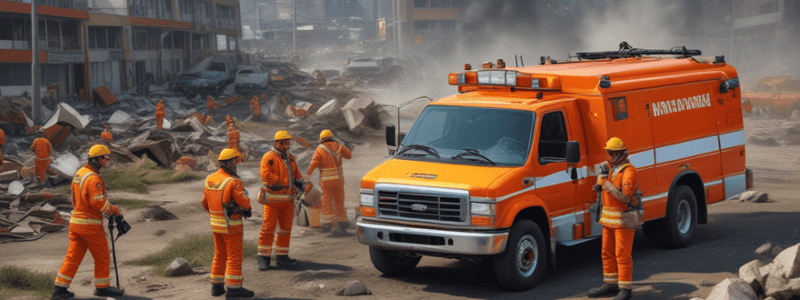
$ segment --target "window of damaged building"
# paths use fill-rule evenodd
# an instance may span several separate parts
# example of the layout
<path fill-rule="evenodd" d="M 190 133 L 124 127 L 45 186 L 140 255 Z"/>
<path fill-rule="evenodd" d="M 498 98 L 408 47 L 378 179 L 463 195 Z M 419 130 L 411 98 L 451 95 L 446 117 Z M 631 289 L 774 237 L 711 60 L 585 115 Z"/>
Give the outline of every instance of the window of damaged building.
<path fill-rule="evenodd" d="M 216 23 L 217 27 L 228 28 L 236 28 L 238 24 L 237 13 L 235 7 L 222 5 L 216 5 Z"/>
<path fill-rule="evenodd" d="M 130 0 L 130 12 L 131 16 L 166 19 L 172 19 L 172 0 Z"/>
<path fill-rule="evenodd" d="M 45 19 L 39 21 L 39 46 L 41 50 L 80 50 L 81 48 L 77 40 L 78 34 L 78 21 L 66 20 L 55 20 Z M 31 26 L 30 17 L 17 17 L 7 16 L 0 14 L 0 49 L 31 50 Z"/>

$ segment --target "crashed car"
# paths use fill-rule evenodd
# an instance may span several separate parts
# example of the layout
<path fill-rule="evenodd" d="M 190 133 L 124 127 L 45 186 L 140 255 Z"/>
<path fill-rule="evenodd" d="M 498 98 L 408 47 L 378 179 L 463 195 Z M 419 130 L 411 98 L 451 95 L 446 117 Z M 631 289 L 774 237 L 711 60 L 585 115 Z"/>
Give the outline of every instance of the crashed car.
<path fill-rule="evenodd" d="M 346 77 L 353 78 L 370 83 L 379 84 L 384 84 L 402 75 L 405 71 L 408 65 L 408 61 L 401 59 L 390 57 L 381 57 L 359 56 L 357 57 L 351 57 L 345 60 L 344 72 L 341 74 Z"/>
<path fill-rule="evenodd" d="M 238 71 L 234 83 L 236 93 L 244 94 L 266 89 L 269 83 L 269 73 L 264 70 L 259 66 L 255 65 L 250 65 L 246 66 L 242 66 Z"/>
<path fill-rule="evenodd" d="M 199 94 L 202 95 L 217 95 L 223 91 L 228 85 L 234 82 L 236 72 L 238 67 L 234 58 L 230 56 L 216 56 L 206 58 L 189 70 L 183 73 L 179 76 L 175 85 L 175 92 L 182 93 L 188 98 L 192 98 Z"/>

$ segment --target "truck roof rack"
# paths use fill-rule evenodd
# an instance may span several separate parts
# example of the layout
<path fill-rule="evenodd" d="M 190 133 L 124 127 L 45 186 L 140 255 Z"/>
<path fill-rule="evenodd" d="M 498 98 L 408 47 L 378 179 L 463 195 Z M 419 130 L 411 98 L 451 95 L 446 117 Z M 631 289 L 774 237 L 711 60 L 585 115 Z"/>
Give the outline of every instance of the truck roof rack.
<path fill-rule="evenodd" d="M 700 50 L 687 49 L 685 46 L 674 47 L 668 50 L 657 50 L 633 48 L 628 43 L 623 41 L 620 45 L 620 49 L 617 51 L 593 52 L 580 52 L 576 53 L 576 57 L 581 60 L 606 59 L 626 58 L 633 57 L 640 57 L 643 55 L 675 55 L 685 57 L 698 56 L 702 54 Z"/>

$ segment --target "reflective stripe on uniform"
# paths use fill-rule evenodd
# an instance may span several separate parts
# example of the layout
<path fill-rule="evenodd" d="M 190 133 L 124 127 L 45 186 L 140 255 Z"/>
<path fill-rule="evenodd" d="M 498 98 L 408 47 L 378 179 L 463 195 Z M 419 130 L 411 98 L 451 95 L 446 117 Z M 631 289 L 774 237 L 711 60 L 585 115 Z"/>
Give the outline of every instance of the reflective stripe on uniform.
<path fill-rule="evenodd" d="M 73 215 L 70 219 L 70 224 L 92 225 L 103 225 L 103 221 L 101 220 L 96 219 L 84 218 L 77 217 Z"/>

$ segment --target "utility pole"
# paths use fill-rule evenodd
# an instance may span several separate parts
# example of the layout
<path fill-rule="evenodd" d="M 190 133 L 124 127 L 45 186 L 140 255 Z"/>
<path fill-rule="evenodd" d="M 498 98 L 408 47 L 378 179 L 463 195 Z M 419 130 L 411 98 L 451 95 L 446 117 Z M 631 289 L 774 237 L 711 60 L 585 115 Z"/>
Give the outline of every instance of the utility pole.
<path fill-rule="evenodd" d="M 395 1 L 396 5 L 396 20 L 395 20 L 397 31 L 397 40 L 398 54 L 400 54 L 402 50 L 402 23 L 400 19 L 401 15 L 400 8 L 400 2 L 401 1 L 397 0 Z"/>
<path fill-rule="evenodd" d="M 296 19 L 297 16 L 296 11 L 296 1 L 294 0 L 292 0 L 293 6 L 293 31 L 292 29 L 293 35 L 293 54 L 296 53 L 296 28 L 297 30 Z"/>
<path fill-rule="evenodd" d="M 39 60 L 38 27 L 37 0 L 31 0 L 32 34 L 32 66 L 31 64 L 32 72 L 32 113 L 34 124 L 42 124 L 42 114 L 40 92 L 40 75 Z"/>
<path fill-rule="evenodd" d="M 729 63 L 733 65 L 734 59 L 734 49 L 735 27 L 735 0 L 731 0 L 731 8 L 732 6 L 731 15 L 731 27 L 730 48 L 730 54 Z"/>

